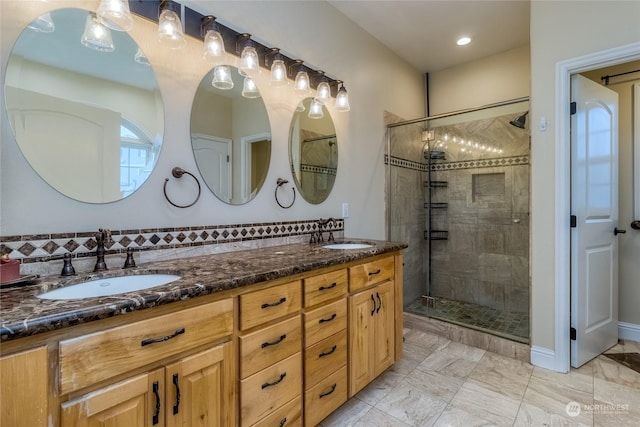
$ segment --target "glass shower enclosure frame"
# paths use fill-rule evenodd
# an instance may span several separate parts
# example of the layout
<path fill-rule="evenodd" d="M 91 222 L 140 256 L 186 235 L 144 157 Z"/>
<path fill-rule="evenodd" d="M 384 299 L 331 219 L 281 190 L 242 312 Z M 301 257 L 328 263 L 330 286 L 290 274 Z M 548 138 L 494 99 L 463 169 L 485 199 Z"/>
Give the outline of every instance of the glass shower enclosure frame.
<path fill-rule="evenodd" d="M 530 139 L 526 121 L 529 105 L 527 97 L 471 109 L 391 124 L 387 125 L 387 145 L 385 157 L 387 180 L 387 239 L 406 242 L 409 246 L 404 253 L 404 312 L 437 319 L 489 333 L 523 343 L 529 343 L 530 285 L 529 262 L 529 224 L 530 200 L 529 175 Z"/>

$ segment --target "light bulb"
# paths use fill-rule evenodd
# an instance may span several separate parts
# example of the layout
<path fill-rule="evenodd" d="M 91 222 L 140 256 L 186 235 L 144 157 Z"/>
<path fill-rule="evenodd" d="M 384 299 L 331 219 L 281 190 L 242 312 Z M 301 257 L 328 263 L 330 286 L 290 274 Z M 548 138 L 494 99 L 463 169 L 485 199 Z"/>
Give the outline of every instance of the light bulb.
<path fill-rule="evenodd" d="M 206 31 L 204 40 L 203 51 L 203 57 L 206 59 L 216 61 L 222 59 L 226 54 L 223 38 L 219 32 L 215 30 L 210 29 Z"/>
<path fill-rule="evenodd" d="M 285 63 L 282 59 L 274 59 L 271 68 L 271 83 L 274 85 L 283 85 L 287 83 L 287 75 Z"/>
<path fill-rule="evenodd" d="M 213 75 L 212 86 L 219 89 L 226 90 L 234 88 L 234 83 L 232 79 L 230 71 L 229 66 L 225 65 L 219 65 L 214 68 Z"/>
<path fill-rule="evenodd" d="M 251 78 L 250 76 L 245 76 L 244 81 L 242 93 L 242 96 L 246 98 L 256 98 L 260 97 L 260 94 L 257 87 L 254 82 Z"/>
<path fill-rule="evenodd" d="M 133 26 L 134 21 L 130 11 L 128 0 L 101 0 L 97 10 L 97 15 L 105 25 L 111 29 L 118 31 L 129 31 Z"/>
<path fill-rule="evenodd" d="M 314 98 L 311 103 L 309 110 L 309 112 L 308 117 L 312 119 L 320 119 L 324 117 L 323 109 L 323 105 L 318 99 Z"/>
<path fill-rule="evenodd" d="M 245 75 L 256 75 L 259 71 L 259 61 L 258 54 L 256 50 L 251 41 L 249 41 L 243 49 L 241 54 L 240 61 L 240 65 L 239 70 Z"/>
<path fill-rule="evenodd" d="M 350 107 L 349 103 L 348 94 L 346 88 L 342 84 L 336 96 L 335 109 L 340 112 L 346 112 L 350 111 Z"/>
<path fill-rule="evenodd" d="M 51 13 L 47 13 L 37 18 L 28 25 L 28 28 L 37 32 L 46 33 L 55 32 L 55 25 L 51 17 Z"/>
<path fill-rule="evenodd" d="M 159 18 L 158 33 L 160 41 L 165 45 L 171 49 L 180 49 L 186 45 L 181 23 L 179 16 L 171 9 L 166 8 L 162 10 Z"/>
<path fill-rule="evenodd" d="M 330 87 L 328 82 L 323 77 L 323 81 L 322 81 L 318 84 L 317 89 L 316 98 L 320 101 L 324 103 L 329 101 L 331 98 L 331 92 Z"/>
<path fill-rule="evenodd" d="M 306 71 L 301 70 L 297 74 L 295 79 L 294 86 L 295 91 L 300 92 L 305 92 L 310 89 L 309 77 Z"/>

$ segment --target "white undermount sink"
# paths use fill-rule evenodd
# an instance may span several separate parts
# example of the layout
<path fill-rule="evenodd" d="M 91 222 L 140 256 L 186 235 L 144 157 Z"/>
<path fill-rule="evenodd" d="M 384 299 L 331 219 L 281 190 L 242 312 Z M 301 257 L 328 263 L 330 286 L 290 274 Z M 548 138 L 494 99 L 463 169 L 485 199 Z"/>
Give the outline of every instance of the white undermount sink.
<path fill-rule="evenodd" d="M 372 247 L 373 246 L 369 244 L 357 243 L 334 243 L 336 244 L 332 244 L 323 246 L 323 248 L 332 249 L 348 250 L 351 249 L 363 249 Z"/>
<path fill-rule="evenodd" d="M 114 295 L 142 290 L 167 284 L 182 278 L 180 276 L 171 274 L 144 274 L 142 275 L 133 275 L 110 277 L 95 279 L 72 285 L 52 290 L 36 296 L 39 298 L 53 300 L 79 299 Z"/>

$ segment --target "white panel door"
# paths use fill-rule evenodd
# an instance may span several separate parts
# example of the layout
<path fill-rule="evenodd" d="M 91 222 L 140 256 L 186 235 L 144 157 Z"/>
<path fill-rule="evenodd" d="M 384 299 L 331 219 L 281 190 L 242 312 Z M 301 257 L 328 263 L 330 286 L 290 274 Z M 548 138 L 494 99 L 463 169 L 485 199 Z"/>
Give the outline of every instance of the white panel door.
<path fill-rule="evenodd" d="M 576 227 L 572 228 L 571 241 L 571 326 L 576 330 L 576 339 L 571 341 L 571 365 L 577 368 L 617 343 L 618 335 L 618 254 L 615 230 L 618 224 L 618 97 L 616 93 L 580 75 L 573 75 L 571 85 L 572 99 L 576 104 L 576 111 L 571 120 L 571 141 L 572 193 L 571 208 L 576 220 Z"/>
<path fill-rule="evenodd" d="M 231 167 L 232 141 L 224 138 L 217 138 L 201 135 L 192 135 L 192 142 L 194 153 L 199 170 L 206 184 L 218 198 L 225 202 L 230 203 L 232 198 L 231 179 Z"/>

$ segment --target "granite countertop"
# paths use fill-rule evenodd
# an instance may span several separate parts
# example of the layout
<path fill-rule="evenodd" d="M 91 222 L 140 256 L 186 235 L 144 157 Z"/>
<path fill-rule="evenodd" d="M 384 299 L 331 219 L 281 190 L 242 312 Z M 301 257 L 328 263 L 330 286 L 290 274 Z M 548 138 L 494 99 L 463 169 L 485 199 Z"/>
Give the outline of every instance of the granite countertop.
<path fill-rule="evenodd" d="M 130 312 L 237 288 L 377 255 L 396 251 L 406 248 L 407 244 L 395 242 L 349 239 L 348 242 L 369 243 L 373 247 L 362 249 L 336 250 L 323 248 L 326 243 L 310 244 L 302 243 L 230 252 L 151 263 L 127 270 L 115 269 L 99 273 L 88 273 L 66 278 L 55 276 L 41 278 L 28 285 L 4 288 L 0 292 L 0 342 L 33 335 L 124 314 Z M 125 294 L 70 300 L 49 300 L 37 298 L 38 295 L 56 288 L 75 284 L 85 280 L 124 275 L 156 273 L 178 274 L 181 279 L 165 285 Z M 344 239 L 336 243 L 348 241 Z"/>

